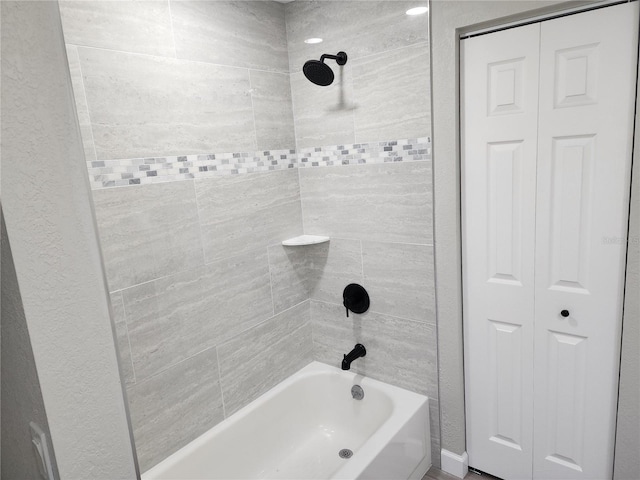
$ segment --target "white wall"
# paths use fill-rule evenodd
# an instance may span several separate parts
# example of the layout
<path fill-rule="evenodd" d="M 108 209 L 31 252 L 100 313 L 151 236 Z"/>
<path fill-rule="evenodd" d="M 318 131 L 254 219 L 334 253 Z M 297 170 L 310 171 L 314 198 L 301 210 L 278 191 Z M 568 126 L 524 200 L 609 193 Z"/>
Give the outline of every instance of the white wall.
<path fill-rule="evenodd" d="M 637 92 L 636 103 L 636 124 L 634 158 L 631 199 L 630 221 L 628 237 L 628 249 L 623 327 L 618 414 L 615 455 L 614 480 L 634 480 L 640 475 L 640 429 L 640 147 L 640 92 Z"/>
<path fill-rule="evenodd" d="M 2 133 L 4 161 L 2 174 L 3 208 L 23 303 L 24 311 L 61 478 L 66 480 L 85 479 L 132 479 L 137 475 L 117 362 L 99 246 L 97 241 L 81 142 L 69 76 L 57 1 L 2 1 Z"/>

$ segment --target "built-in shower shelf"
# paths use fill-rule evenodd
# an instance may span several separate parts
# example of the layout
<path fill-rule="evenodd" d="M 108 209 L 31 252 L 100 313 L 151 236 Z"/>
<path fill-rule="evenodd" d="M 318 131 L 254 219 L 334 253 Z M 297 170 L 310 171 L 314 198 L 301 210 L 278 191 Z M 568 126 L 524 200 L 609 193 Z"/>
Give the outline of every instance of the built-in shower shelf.
<path fill-rule="evenodd" d="M 282 241 L 282 245 L 287 246 L 299 246 L 312 245 L 324 243 L 329 241 L 330 237 L 326 236 L 310 235 L 303 235 L 295 237 Z"/>

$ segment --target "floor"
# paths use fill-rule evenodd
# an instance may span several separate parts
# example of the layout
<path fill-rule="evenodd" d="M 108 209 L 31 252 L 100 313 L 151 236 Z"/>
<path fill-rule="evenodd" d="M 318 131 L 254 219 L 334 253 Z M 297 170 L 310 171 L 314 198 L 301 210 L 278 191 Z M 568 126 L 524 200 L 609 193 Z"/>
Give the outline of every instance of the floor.
<path fill-rule="evenodd" d="M 432 467 L 425 475 L 421 480 L 460 480 L 459 478 L 444 472 L 436 467 Z M 470 472 L 466 476 L 464 480 L 500 480 L 495 477 L 485 474 L 480 475 Z"/>

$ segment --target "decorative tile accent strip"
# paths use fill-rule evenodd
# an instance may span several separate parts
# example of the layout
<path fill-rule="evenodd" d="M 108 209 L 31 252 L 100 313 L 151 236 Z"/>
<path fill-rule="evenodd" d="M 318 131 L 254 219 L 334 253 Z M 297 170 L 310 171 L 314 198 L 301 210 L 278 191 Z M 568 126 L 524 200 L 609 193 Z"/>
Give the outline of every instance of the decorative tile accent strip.
<path fill-rule="evenodd" d="M 380 142 L 374 142 L 358 144 L 328 146 L 302 149 L 298 151 L 298 167 L 316 167 L 342 165 L 368 164 L 393 162 L 431 160 L 431 137 L 423 137 L 416 139 L 408 139 Z"/>
<path fill-rule="evenodd" d="M 155 183 L 176 181 L 197 178 L 205 178 L 218 175 L 227 175 L 295 168 L 296 164 L 296 150 L 272 150 L 249 153 L 233 153 L 195 154 L 179 156 L 95 161 L 87 162 L 89 176 L 93 189 L 130 185 Z"/>
<path fill-rule="evenodd" d="M 344 145 L 336 145 L 302 149 L 297 152 L 293 149 L 235 153 L 195 154 L 180 156 L 158 157 L 112 160 L 88 161 L 87 166 L 92 189 L 176 181 L 198 178 L 205 178 L 220 175 L 230 175 L 277 170 L 301 167 L 314 167 L 410 161 L 422 161 L 431 159 L 431 137 L 422 138 Z"/>

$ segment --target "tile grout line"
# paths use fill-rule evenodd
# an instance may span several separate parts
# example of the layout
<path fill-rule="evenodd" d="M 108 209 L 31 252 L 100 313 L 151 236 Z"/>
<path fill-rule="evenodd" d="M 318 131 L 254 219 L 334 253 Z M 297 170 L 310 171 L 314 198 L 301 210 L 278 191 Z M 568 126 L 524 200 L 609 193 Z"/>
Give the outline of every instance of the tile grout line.
<path fill-rule="evenodd" d="M 313 319 L 313 314 L 311 306 L 311 299 L 310 297 L 307 301 L 309 302 L 309 324 L 311 331 L 311 355 L 314 362 L 316 360 L 315 351 L 316 353 L 315 340 L 315 331 Z"/>
<path fill-rule="evenodd" d="M 353 99 L 352 105 L 356 106 L 358 105 L 357 100 L 357 92 L 355 86 L 355 73 L 350 75 L 351 90 Z M 355 109 L 352 109 L 351 111 L 353 131 L 354 144 L 358 144 L 358 138 L 356 126 L 356 116 Z"/>
<path fill-rule="evenodd" d="M 91 115 L 89 109 L 89 103 L 87 98 L 86 89 L 84 82 L 84 77 L 82 67 L 82 63 L 80 59 L 79 51 L 77 46 L 70 44 L 68 44 L 74 46 L 74 49 L 80 73 L 80 79 L 82 90 L 83 95 L 86 106 L 87 117 L 89 121 L 89 128 L 91 135 L 91 139 L 90 139 L 92 146 L 94 155 L 97 161 L 98 158 L 94 132 L 93 131 L 93 124 L 91 120 Z"/>
<path fill-rule="evenodd" d="M 204 244 L 204 236 L 202 226 L 202 221 L 200 211 L 200 207 L 199 203 L 198 198 L 196 183 L 195 179 L 192 179 L 193 184 L 194 196 L 196 207 L 196 212 L 198 220 L 198 228 L 200 241 L 201 245 L 202 257 L 203 265 L 196 268 L 201 268 L 207 265 Z"/>
<path fill-rule="evenodd" d="M 247 328 L 227 339 L 223 342 L 216 346 L 216 348 L 224 345 L 236 339 L 241 335 L 261 325 L 262 325 L 278 316 L 284 314 L 282 313 L 288 312 L 298 307 L 303 304 L 310 300 L 304 300 L 292 306 L 285 309 L 270 317 L 259 322 L 254 325 Z"/>
<path fill-rule="evenodd" d="M 429 47 L 429 40 L 422 41 L 390 49 L 368 54 L 363 56 L 358 57 L 350 61 L 352 61 L 354 64 L 363 60 L 367 60 L 380 55 L 397 52 L 401 50 L 420 46 L 424 46 Z M 304 72 L 300 69 L 301 70 L 290 71 L 290 74 L 301 74 Z"/>
<path fill-rule="evenodd" d="M 299 152 L 297 131 L 294 99 L 292 83 L 291 65 L 291 61 L 289 48 L 287 48 L 288 72 L 287 72 L 289 84 L 289 91 L 291 102 L 291 106 L 292 122 L 294 138 L 294 145 L 296 153 Z M 285 36 L 288 47 L 289 44 L 289 33 L 286 27 L 286 4 L 285 7 Z"/>
<path fill-rule="evenodd" d="M 134 288 L 149 284 L 158 280 L 162 280 L 180 274 L 192 271 L 224 261 L 234 259 L 238 257 L 255 253 L 260 251 L 263 247 L 259 247 L 248 251 L 228 256 L 220 259 L 213 260 L 207 263 L 206 258 L 204 264 L 194 268 L 190 268 L 155 278 L 136 284 L 113 290 L 108 293 L 112 294 L 122 292 Z M 433 248 L 434 244 L 424 243 L 400 242 L 378 241 L 371 241 L 375 243 L 381 243 L 391 245 L 405 245 L 427 247 Z M 343 240 L 356 242 L 357 241 L 362 242 L 362 240 L 358 238 L 340 237 L 330 237 L 335 240 Z M 273 244 L 267 245 L 267 248 L 281 245 L 281 243 L 275 243 Z"/>
<path fill-rule="evenodd" d="M 216 356 L 218 375 L 218 381 L 220 389 L 221 397 L 223 412 L 223 418 L 225 419 L 227 418 L 225 401 L 224 398 L 224 390 L 222 384 L 222 378 L 221 371 L 219 354 L 219 350 L 217 346 L 215 346 L 216 352 Z"/>
<path fill-rule="evenodd" d="M 293 127 L 294 143 L 296 154 L 296 166 L 298 177 L 298 189 L 301 213 L 301 220 L 302 234 L 306 234 L 305 218 L 304 213 L 304 208 L 302 194 L 302 180 L 299 165 L 300 153 L 301 149 L 298 144 L 298 138 L 296 116 L 293 87 L 292 84 L 291 61 L 291 53 L 289 47 L 289 31 L 287 27 L 287 5 L 284 3 L 285 30 L 285 34 L 287 45 L 288 73 L 290 100 L 291 98 L 291 108 Z"/>
<path fill-rule="evenodd" d="M 120 294 L 122 307 L 124 314 L 124 323 L 127 340 L 129 351 L 130 361 L 132 369 L 133 377 L 133 385 L 137 385 L 137 380 L 135 370 L 135 366 L 133 360 L 133 350 L 131 345 L 131 341 L 129 331 L 129 327 L 127 319 L 128 316 L 126 306 L 124 299 L 124 294 L 122 291 Z M 126 378 L 125 380 L 125 389 L 126 387 Z"/>
<path fill-rule="evenodd" d="M 436 328 L 436 321 L 422 321 L 409 318 L 386 313 L 370 309 L 366 313 L 370 312 L 375 314 L 382 315 L 396 319 L 410 322 L 415 324 L 424 325 L 428 325 Z M 321 303 L 328 305 L 335 306 L 343 308 L 342 305 L 324 300 L 314 299 L 310 299 L 311 301 Z"/>
<path fill-rule="evenodd" d="M 156 371 L 142 379 L 139 380 L 136 384 L 136 386 L 141 385 L 155 378 L 184 363 L 189 361 L 202 354 L 208 351 L 213 349 L 217 349 L 217 345 L 213 345 L 204 348 L 189 356 L 181 359 Z"/>
<path fill-rule="evenodd" d="M 269 274 L 270 291 L 271 295 L 271 299 L 273 316 L 275 316 L 276 315 L 275 310 L 275 303 L 273 291 L 273 278 L 271 266 L 271 262 L 270 253 L 269 251 L 270 247 L 268 246 L 266 247 L 267 253 L 267 259 Z"/>
<path fill-rule="evenodd" d="M 304 207 L 303 197 L 302 192 L 302 188 L 301 169 L 297 167 L 298 173 L 297 171 L 298 181 L 298 189 L 300 206 L 301 214 L 301 218 L 302 234 L 307 234 L 305 222 Z"/>
<path fill-rule="evenodd" d="M 120 50 L 109 48 L 86 45 L 78 43 L 71 43 L 68 45 L 73 45 L 77 47 L 82 48 L 104 51 L 128 55 L 141 56 L 165 60 L 174 60 L 180 62 L 192 62 L 192 63 L 208 65 L 218 67 L 238 69 L 248 69 L 248 67 L 216 63 L 200 60 L 196 60 L 185 58 L 181 58 L 163 55 L 152 54 L 140 52 L 132 52 L 124 50 Z M 271 73 L 283 75 L 287 75 L 290 73 L 277 70 L 270 70 L 255 68 L 251 69 L 253 70 L 265 73 Z"/>
<path fill-rule="evenodd" d="M 363 249 L 364 251 L 363 242 L 360 238 L 359 243 L 360 248 L 361 268 L 361 280 L 363 284 L 365 283 L 364 264 L 364 256 Z"/>
<path fill-rule="evenodd" d="M 171 6 L 171 0 L 167 0 L 168 7 L 169 13 L 169 19 L 174 50 L 174 52 L 175 58 L 178 59 L 177 50 L 177 43 L 175 37 L 174 27 L 173 22 L 173 18 Z"/>
<path fill-rule="evenodd" d="M 249 82 L 250 95 L 249 95 L 251 103 L 252 114 L 253 122 L 253 131 L 254 135 L 255 149 L 258 150 L 257 124 L 256 117 L 256 111 L 254 103 L 254 88 L 252 82 L 251 69 L 247 68 L 247 74 Z"/>
<path fill-rule="evenodd" d="M 155 377 L 209 350 L 216 349 L 216 353 L 218 356 L 218 349 L 230 342 L 237 339 L 241 335 L 246 333 L 253 329 L 258 327 L 284 313 L 294 309 L 310 300 L 306 299 L 288 308 L 253 325 L 248 327 L 220 343 L 216 345 L 208 346 L 185 358 L 179 360 L 174 363 L 170 364 L 138 381 L 136 385 L 139 385 L 146 382 Z"/>
<path fill-rule="evenodd" d="M 245 252 L 235 254 L 208 262 L 206 261 L 201 265 L 192 268 L 188 268 L 170 273 L 166 275 L 162 275 L 143 282 L 118 289 L 109 292 L 110 294 L 114 293 L 123 292 L 127 290 L 149 284 L 156 281 L 167 279 L 174 276 L 190 272 L 222 262 L 236 259 L 243 256 L 258 253 L 265 247 L 260 246 Z M 270 246 L 277 246 L 279 243 L 267 245 Z"/>

